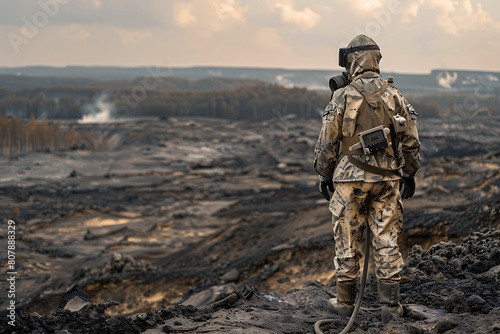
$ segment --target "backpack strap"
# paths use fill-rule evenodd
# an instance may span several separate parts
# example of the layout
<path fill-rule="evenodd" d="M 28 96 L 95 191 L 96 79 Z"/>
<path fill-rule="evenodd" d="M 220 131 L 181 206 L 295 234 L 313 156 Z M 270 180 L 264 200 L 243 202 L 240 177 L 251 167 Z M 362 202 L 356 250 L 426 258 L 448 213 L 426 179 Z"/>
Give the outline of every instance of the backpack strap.
<path fill-rule="evenodd" d="M 364 98 L 367 103 L 374 108 L 378 108 L 381 102 L 381 95 L 385 92 L 389 85 L 389 84 L 385 79 L 384 82 L 382 86 L 377 90 L 373 91 L 369 91 L 365 90 L 363 86 L 356 82 L 351 82 L 351 85 L 357 89 L 361 94 Z M 384 109 L 389 117 L 390 118 L 388 112 L 384 107 Z"/>

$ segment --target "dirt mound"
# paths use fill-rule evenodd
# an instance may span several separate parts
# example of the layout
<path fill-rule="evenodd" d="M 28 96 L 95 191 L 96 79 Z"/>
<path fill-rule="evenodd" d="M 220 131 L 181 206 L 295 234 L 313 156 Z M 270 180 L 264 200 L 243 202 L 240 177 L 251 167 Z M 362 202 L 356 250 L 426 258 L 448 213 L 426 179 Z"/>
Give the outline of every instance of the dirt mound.
<path fill-rule="evenodd" d="M 500 304 L 500 293 L 498 285 L 500 270 L 500 230 L 491 230 L 475 233 L 459 246 L 450 241 L 443 241 L 423 252 L 419 245 L 415 245 L 409 252 L 407 265 L 404 270 L 403 274 L 412 280 L 403 285 L 402 291 L 407 294 L 407 302 L 420 304 L 437 308 L 442 308 L 455 313 L 487 314 Z"/>
<path fill-rule="evenodd" d="M 155 310 L 126 317 L 122 316 L 109 317 L 105 310 L 118 304 L 112 301 L 96 305 L 81 287 L 75 286 L 64 295 L 55 314 L 43 316 L 36 313 L 28 314 L 18 310 L 15 328 L 2 323 L 0 333 L 34 333 L 196 333 L 232 333 L 243 330 L 253 333 L 313 333 L 313 324 L 320 319 L 335 318 L 334 322 L 321 328 L 326 333 L 338 333 L 346 324 L 348 319 L 342 319 L 328 307 L 327 300 L 335 295 L 335 286 L 326 286 L 316 281 L 307 282 L 301 289 L 291 290 L 284 295 L 270 291 L 260 291 L 252 285 L 247 285 L 241 290 L 208 305 L 180 305 L 167 309 L 161 307 Z M 500 279 L 500 230 L 483 230 L 472 234 L 461 245 L 445 240 L 424 251 L 416 244 L 410 251 L 401 286 L 401 300 L 405 308 L 405 317 L 392 319 L 385 326 L 380 321 L 379 307 L 375 276 L 370 274 L 362 309 L 354 325 L 352 333 L 456 333 L 491 332 L 500 331 L 500 289 L 498 283 Z"/>

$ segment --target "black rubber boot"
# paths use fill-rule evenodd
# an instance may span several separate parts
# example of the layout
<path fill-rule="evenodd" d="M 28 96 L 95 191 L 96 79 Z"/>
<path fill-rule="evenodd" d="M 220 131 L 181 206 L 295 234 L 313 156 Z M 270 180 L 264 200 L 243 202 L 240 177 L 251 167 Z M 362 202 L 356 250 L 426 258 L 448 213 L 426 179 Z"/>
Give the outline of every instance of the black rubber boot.
<path fill-rule="evenodd" d="M 358 282 L 356 281 L 347 282 L 343 282 L 337 281 L 337 298 L 333 298 L 329 300 L 330 305 L 341 315 L 346 317 L 350 317 L 354 309 L 354 305 L 356 294 Z"/>
<path fill-rule="evenodd" d="M 380 300 L 381 306 L 382 320 L 383 324 L 387 323 L 389 315 L 393 314 L 400 316 L 400 317 L 404 315 L 404 311 L 402 307 L 399 302 L 400 282 L 394 283 L 382 283 L 378 282 L 378 292 Z"/>

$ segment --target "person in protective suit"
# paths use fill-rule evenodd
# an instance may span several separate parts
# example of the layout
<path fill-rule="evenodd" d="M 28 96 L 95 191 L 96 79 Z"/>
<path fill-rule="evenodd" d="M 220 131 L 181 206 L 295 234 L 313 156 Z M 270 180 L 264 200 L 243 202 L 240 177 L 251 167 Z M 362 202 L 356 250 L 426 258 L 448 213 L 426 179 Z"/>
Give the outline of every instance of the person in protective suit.
<path fill-rule="evenodd" d="M 330 301 L 335 310 L 348 317 L 353 312 L 359 273 L 359 262 L 363 229 L 367 221 L 373 236 L 372 240 L 379 297 L 382 307 L 382 319 L 385 324 L 390 313 L 403 316 L 403 309 L 399 302 L 400 272 L 403 267 L 403 260 L 398 248 L 397 237 L 402 230 L 403 216 L 403 205 L 401 199 L 413 197 L 415 189 L 414 177 L 420 166 L 420 145 L 416 125 L 417 113 L 397 89 L 384 80 L 380 74 L 379 63 L 382 57 L 378 45 L 368 36 L 358 35 L 344 48 L 340 49 L 339 64 L 347 70 L 341 78 L 347 85 L 334 91 L 324 113 L 319 137 L 315 147 L 314 169 L 320 176 L 320 191 L 329 202 L 329 208 L 332 213 L 335 248 L 334 264 L 337 281 L 337 298 Z"/>

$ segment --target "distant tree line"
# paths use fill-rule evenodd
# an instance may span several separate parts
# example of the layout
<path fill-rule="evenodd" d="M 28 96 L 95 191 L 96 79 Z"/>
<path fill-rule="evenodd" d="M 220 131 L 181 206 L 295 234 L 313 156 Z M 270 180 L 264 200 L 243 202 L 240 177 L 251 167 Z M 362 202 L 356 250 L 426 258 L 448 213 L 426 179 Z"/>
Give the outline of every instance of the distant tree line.
<path fill-rule="evenodd" d="M 137 90 L 126 88 L 96 88 L 68 86 L 46 87 L 47 88 L 0 89 L 0 114 L 23 118 L 29 118 L 32 114 L 38 119 L 42 118 L 53 119 L 78 119 L 82 118 L 85 106 L 94 103 L 105 91 L 109 99 L 114 102 L 115 117 L 136 117 L 145 116 L 168 117 L 176 116 L 213 117 L 240 120 L 259 120 L 270 119 L 274 117 L 273 110 L 286 110 L 286 114 L 294 114 L 301 118 L 318 117 L 318 110 L 322 110 L 328 101 L 327 95 L 322 95 L 304 88 L 293 88 L 289 89 L 278 85 L 268 84 L 258 84 L 251 86 L 243 86 L 232 89 L 222 90 L 165 90 L 161 89 L 147 90 Z"/>
<path fill-rule="evenodd" d="M 452 115 L 461 115 L 466 118 L 474 113 L 477 109 L 486 107 L 493 112 L 500 113 L 500 91 L 497 90 L 490 94 L 479 94 L 456 92 L 443 92 L 421 93 L 415 93 L 405 94 L 409 102 L 413 105 L 419 116 L 423 118 L 440 117 Z"/>
<path fill-rule="evenodd" d="M 275 110 L 295 115 L 299 118 L 319 118 L 320 113 L 328 103 L 329 95 L 319 93 L 302 88 L 285 88 L 278 85 L 263 83 L 251 85 L 242 85 L 228 89 L 193 90 L 185 89 L 145 89 L 138 81 L 135 87 L 87 87 L 63 85 L 33 88 L 22 88 L 16 89 L 0 88 L 0 114 L 26 119 L 33 115 L 38 119 L 80 119 L 90 109 L 103 94 L 114 105 L 112 117 L 133 117 L 150 116 L 167 118 L 178 116 L 222 118 L 236 120 L 264 120 L 276 117 Z M 455 111 L 457 105 L 463 105 L 473 113 L 475 98 L 478 102 L 477 107 L 488 107 L 493 112 L 500 111 L 498 93 L 479 99 L 473 95 L 450 92 L 442 93 L 431 93 L 408 94 L 409 101 L 413 104 L 420 117 L 435 117 Z M 207 87 L 221 87 L 235 82 L 215 81 L 206 82 L 199 79 L 198 85 L 207 84 Z M 179 87 L 181 83 L 170 80 L 169 84 Z M 185 80 L 181 82 L 187 85 Z"/>
<path fill-rule="evenodd" d="M 86 98 L 76 99 L 66 96 L 62 96 L 57 99 L 51 98 L 46 98 L 43 93 L 40 93 L 33 98 L 27 97 L 8 96 L 0 100 L 0 114 L 3 115 L 12 116 L 24 119 L 28 119 L 32 115 L 37 119 L 80 119 L 82 116 L 82 108 L 87 102 Z"/>
<path fill-rule="evenodd" d="M 92 131 L 81 132 L 77 131 L 71 126 L 65 130 L 61 129 L 59 123 L 51 124 L 45 119 L 41 122 L 37 121 L 33 114 L 28 121 L 13 117 L 4 116 L 0 116 L 0 155 L 10 155 L 28 152 L 45 151 L 53 151 L 61 149 L 85 149 L 100 150 L 106 148 L 106 142 Z"/>
<path fill-rule="evenodd" d="M 116 80 L 100 80 L 85 78 L 69 78 L 47 77 L 16 75 L 0 75 L 0 87 L 5 87 L 15 89 L 34 87 L 72 86 L 79 87 L 103 87 L 112 88 L 135 87 L 142 84 L 147 77 L 141 77 L 131 80 L 120 79 Z M 262 82 L 263 81 L 245 78 L 231 78 L 213 77 L 201 79 L 189 79 L 170 77 L 153 77 L 157 85 L 156 89 L 181 90 L 214 90 L 235 88 L 241 86 L 251 86 Z"/>
<path fill-rule="evenodd" d="M 300 118 L 318 117 L 318 110 L 322 110 L 327 102 L 327 97 L 303 88 L 296 88 L 288 89 L 281 86 L 268 84 L 260 84 L 249 87 L 239 87 L 235 89 L 215 91 L 155 91 L 149 92 L 147 98 L 140 102 L 135 107 L 129 103 L 120 100 L 116 107 L 118 115 L 131 116 L 153 116 L 164 117 L 176 116 L 211 117 L 238 120 L 263 120 L 275 117 L 273 110 L 286 110 L 286 114 L 294 114 Z M 121 96 L 126 92 L 120 91 L 117 96 Z"/>

